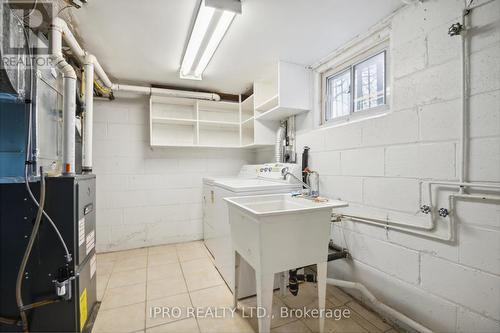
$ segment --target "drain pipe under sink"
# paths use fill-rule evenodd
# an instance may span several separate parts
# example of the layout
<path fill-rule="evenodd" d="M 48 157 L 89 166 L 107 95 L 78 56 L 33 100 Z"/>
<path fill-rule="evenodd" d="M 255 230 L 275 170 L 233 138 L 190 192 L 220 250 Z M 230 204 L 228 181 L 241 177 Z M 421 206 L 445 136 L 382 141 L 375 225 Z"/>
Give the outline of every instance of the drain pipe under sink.
<path fill-rule="evenodd" d="M 419 332 L 424 333 L 433 333 L 433 331 L 394 309 L 381 302 L 362 284 L 357 282 L 353 282 L 330 278 L 326 279 L 327 284 L 336 286 L 341 288 L 354 289 L 358 290 L 363 296 L 367 298 L 374 307 L 382 312 L 395 319 L 405 324 Z"/>

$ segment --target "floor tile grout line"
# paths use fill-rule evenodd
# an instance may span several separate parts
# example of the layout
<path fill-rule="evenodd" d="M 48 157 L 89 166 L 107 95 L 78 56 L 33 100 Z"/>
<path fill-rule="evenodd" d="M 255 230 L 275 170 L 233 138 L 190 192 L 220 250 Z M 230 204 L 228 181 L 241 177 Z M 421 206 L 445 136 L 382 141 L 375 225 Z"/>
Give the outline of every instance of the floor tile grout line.
<path fill-rule="evenodd" d="M 191 296 L 191 293 L 188 287 L 186 279 L 182 265 L 182 264 L 180 261 L 179 255 L 177 251 L 177 256 L 179 260 L 179 265 L 180 263 L 181 270 L 186 287 L 189 299 L 190 299 L 191 306 L 193 306 L 194 307 Z M 198 331 L 199 332 L 201 332 L 201 329 L 198 320 L 199 319 L 195 317 L 196 323 L 197 323 Z"/>
<path fill-rule="evenodd" d="M 150 247 L 146 247 L 146 268 L 134 268 L 129 270 L 145 269 L 146 271 L 146 278 L 145 282 L 134 283 L 110 288 L 109 286 L 113 274 L 130 271 L 128 270 L 115 272 L 119 260 L 110 260 L 109 263 L 111 267 L 104 289 L 103 300 L 109 289 L 112 289 L 137 285 L 143 283 L 145 284 L 145 294 L 144 308 L 145 314 L 143 330 L 145 331 L 150 328 L 166 325 L 184 320 L 190 319 L 191 317 L 180 318 L 169 322 L 147 327 L 147 307 L 148 301 L 153 301 L 160 298 L 160 297 L 149 300 L 147 296 L 147 292 L 149 287 L 149 268 L 165 265 L 174 264 L 178 264 L 186 287 L 186 292 L 180 292 L 175 294 L 161 297 L 169 297 L 187 293 L 192 307 L 193 305 L 193 301 L 191 295 L 193 293 L 225 285 L 223 283 L 217 285 L 204 287 L 199 289 L 190 290 L 187 285 L 186 275 L 183 268 L 183 263 L 207 258 L 213 263 L 207 255 L 203 257 L 189 259 L 184 261 L 181 261 L 178 247 L 174 247 L 177 260 L 176 262 L 150 266 L 149 258 L 150 252 Z M 394 326 L 381 317 L 376 313 L 367 308 L 368 314 L 372 314 L 383 323 L 390 327 L 385 330 L 381 329 L 375 325 L 372 321 L 350 306 L 352 304 L 359 305 L 364 308 L 364 305 L 351 298 L 351 299 L 343 302 L 338 299 L 342 304 L 337 306 L 332 303 L 335 307 L 347 307 L 368 324 L 372 325 L 380 331 L 386 333 L 394 329 Z M 312 331 L 303 319 L 298 318 L 288 322 L 279 325 L 273 328 L 281 327 L 299 321 L 303 323 L 310 332 Z M 135 303 L 126 304 L 102 310 L 107 311 L 142 303 L 143 302 L 133 302 Z M 198 318 L 195 318 L 199 332 L 201 332 L 201 330 Z M 362 329 L 369 331 L 368 329 L 355 320 Z M 281 302 L 287 306 L 283 299 L 277 295 Z M 162 279 L 150 280 L 155 281 Z"/>
<path fill-rule="evenodd" d="M 162 326 L 166 326 L 175 323 L 185 320 L 191 319 L 191 317 L 187 317 L 183 318 L 173 319 L 173 320 L 166 323 L 157 324 L 147 327 L 146 329 L 156 328 Z"/>
<path fill-rule="evenodd" d="M 147 327 L 147 317 L 148 313 L 147 309 L 148 303 L 148 276 L 149 256 L 149 248 L 148 246 L 146 253 L 147 251 L 146 262 L 146 275 L 145 282 L 146 286 L 145 291 L 144 314 L 145 314 L 143 328 L 144 326 L 144 332 L 146 331 Z"/>
<path fill-rule="evenodd" d="M 126 304 L 115 306 L 111 308 L 100 308 L 99 311 L 107 311 L 119 309 L 125 307 L 139 304 L 144 303 L 146 302 L 144 301 L 137 301 L 139 302 L 135 302 L 127 304 Z"/>
<path fill-rule="evenodd" d="M 362 304 L 357 302 L 353 300 L 350 301 L 343 305 L 346 306 L 354 312 L 364 319 L 373 326 L 375 327 L 382 332 L 385 332 L 393 328 L 392 325 L 385 320 L 384 319 L 368 309 L 365 308 Z M 357 304 L 363 307 L 367 311 L 377 317 L 380 321 L 388 326 L 390 326 L 390 328 L 385 331 L 382 331 L 384 330 L 380 328 L 374 323 L 366 317 L 349 305 L 351 303 Z"/>

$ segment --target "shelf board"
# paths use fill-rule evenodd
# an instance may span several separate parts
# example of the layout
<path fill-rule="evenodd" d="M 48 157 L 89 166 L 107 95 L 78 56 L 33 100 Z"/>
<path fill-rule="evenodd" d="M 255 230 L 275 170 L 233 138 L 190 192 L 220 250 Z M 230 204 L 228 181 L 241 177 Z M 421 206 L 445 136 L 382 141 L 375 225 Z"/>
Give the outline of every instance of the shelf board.
<path fill-rule="evenodd" d="M 198 102 L 198 106 L 200 111 L 231 111 L 238 112 L 239 110 L 239 103 L 237 102 L 219 101 L 213 101 L 199 100 Z"/>
<path fill-rule="evenodd" d="M 252 95 L 248 97 L 248 98 L 241 102 L 241 106 L 242 110 L 251 110 L 253 113 L 254 96 L 252 93 Z"/>
<path fill-rule="evenodd" d="M 201 126 L 213 127 L 230 128 L 238 128 L 239 124 L 239 122 L 233 122 L 219 121 L 199 120 L 200 127 Z"/>
<path fill-rule="evenodd" d="M 166 124 L 189 125 L 193 125 L 197 122 L 196 121 L 195 119 L 172 118 L 166 117 L 154 117 L 151 119 L 153 124 L 155 123 Z"/>
<path fill-rule="evenodd" d="M 262 113 L 255 118 L 255 119 L 260 120 L 283 120 L 291 116 L 310 111 L 304 109 L 286 108 L 278 106 L 277 106 L 263 113 Z"/>
<path fill-rule="evenodd" d="M 270 98 L 264 102 L 259 105 L 255 107 L 255 111 L 256 110 L 260 112 L 265 112 L 271 109 L 272 109 L 278 105 L 279 97 L 278 95 L 274 95 L 274 96 Z"/>
<path fill-rule="evenodd" d="M 245 149 L 257 148 L 261 148 L 266 147 L 273 146 L 273 144 L 261 144 L 249 143 L 251 144 L 246 144 L 239 147 Z"/>
<path fill-rule="evenodd" d="M 228 148 L 232 149 L 241 148 L 243 147 L 239 145 L 214 145 L 194 144 L 151 144 L 150 146 L 154 148 L 178 147 L 187 148 L 212 148 L 216 149 L 223 148 Z"/>
<path fill-rule="evenodd" d="M 249 118 L 241 122 L 243 123 L 240 124 L 244 125 L 248 124 L 248 123 L 253 121 L 254 119 L 253 115 L 252 117 Z"/>

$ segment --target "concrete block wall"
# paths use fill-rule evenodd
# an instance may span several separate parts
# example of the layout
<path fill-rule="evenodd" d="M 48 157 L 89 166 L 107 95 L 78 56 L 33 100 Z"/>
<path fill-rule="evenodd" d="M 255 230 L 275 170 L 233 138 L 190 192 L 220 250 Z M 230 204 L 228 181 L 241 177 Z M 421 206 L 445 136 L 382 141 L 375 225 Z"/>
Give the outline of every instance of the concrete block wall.
<path fill-rule="evenodd" d="M 94 171 L 97 176 L 97 251 L 102 252 L 202 239 L 202 178 L 209 175 L 236 175 L 243 164 L 253 163 L 256 154 L 247 150 L 233 150 L 170 148 L 150 148 L 149 143 L 149 100 L 144 97 L 130 97 L 122 96 L 113 101 L 95 101 L 94 114 Z"/>
<path fill-rule="evenodd" d="M 402 222 L 417 224 L 425 223 L 418 207 L 428 201 L 422 182 L 429 180 L 457 181 L 459 169 L 460 97 L 460 39 L 447 34 L 450 25 L 458 21 L 465 1 L 459 0 L 431 0 L 403 7 L 391 18 L 390 51 L 391 95 L 390 110 L 384 115 L 339 125 L 325 126 L 302 124 L 297 137 L 298 152 L 306 145 L 310 147 L 310 167 L 320 173 L 320 190 L 323 195 L 348 201 L 351 205 L 345 211 L 358 215 L 379 218 L 390 218 Z M 351 261 L 335 261 L 329 265 L 329 276 L 364 283 L 380 299 L 437 332 L 500 332 L 500 206 L 493 203 L 465 201 L 458 201 L 455 212 L 458 222 L 456 243 L 450 244 L 347 220 L 332 227 L 332 237 L 336 243 L 349 249 L 353 257 Z M 500 1 L 473 1 L 476 8 L 470 13 L 470 41 L 471 63 L 468 177 L 469 181 L 499 183 L 500 177 Z M 437 207 L 448 207 L 447 193 L 437 191 Z M 440 219 L 438 230 L 445 228 L 448 220 Z M 301 119 L 319 119 L 315 116 Z"/>

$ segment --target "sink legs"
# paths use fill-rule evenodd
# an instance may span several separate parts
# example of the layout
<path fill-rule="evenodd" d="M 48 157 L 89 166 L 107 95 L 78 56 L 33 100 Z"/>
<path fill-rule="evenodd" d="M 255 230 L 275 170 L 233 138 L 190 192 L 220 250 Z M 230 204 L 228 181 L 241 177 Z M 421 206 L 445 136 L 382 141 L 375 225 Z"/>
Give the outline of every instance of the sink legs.
<path fill-rule="evenodd" d="M 281 296 L 285 296 L 286 295 L 287 287 L 287 280 L 286 282 L 287 276 L 286 272 L 282 272 L 281 274 L 280 272 L 280 294 Z"/>
<path fill-rule="evenodd" d="M 258 322 L 259 333 L 270 333 L 272 314 L 273 293 L 274 281 L 274 274 L 268 274 L 264 275 L 256 271 L 257 302 L 257 306 Z"/>
<path fill-rule="evenodd" d="M 238 294 L 239 283 L 240 275 L 240 256 L 238 252 L 234 251 L 235 259 L 235 270 L 234 283 L 233 302 L 233 306 L 235 310 L 237 310 Z"/>
<path fill-rule="evenodd" d="M 319 319 L 320 320 L 319 325 L 319 332 L 322 333 L 324 332 L 325 317 L 324 316 L 326 297 L 326 289 L 327 267 L 327 262 L 317 263 L 317 277 L 318 299 L 318 306 L 321 315 Z"/>
<path fill-rule="evenodd" d="M 258 325 L 259 333 L 270 333 L 272 316 L 274 277 L 274 273 L 264 273 L 257 270 L 255 271 L 256 277 L 257 309 L 256 314 L 258 317 Z M 327 270 L 327 262 L 317 263 L 317 277 L 318 299 L 318 310 L 320 311 L 319 324 L 319 332 L 324 333 L 325 319 L 326 288 Z M 233 302 L 234 309 L 237 309 L 238 293 L 240 274 L 240 264 L 241 258 L 238 252 L 235 250 L 235 268 Z M 279 274 L 281 279 L 280 290 L 281 294 L 285 293 L 286 287 L 286 273 L 283 272 Z"/>

